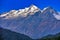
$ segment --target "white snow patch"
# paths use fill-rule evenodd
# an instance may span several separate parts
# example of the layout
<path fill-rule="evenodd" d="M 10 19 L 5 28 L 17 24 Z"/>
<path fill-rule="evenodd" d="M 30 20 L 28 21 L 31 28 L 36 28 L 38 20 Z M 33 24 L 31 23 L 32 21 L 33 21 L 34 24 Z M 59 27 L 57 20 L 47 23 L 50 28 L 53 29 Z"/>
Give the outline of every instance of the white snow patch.
<path fill-rule="evenodd" d="M 60 20 L 60 15 L 54 14 L 53 14 L 56 19 L 59 20 Z"/>

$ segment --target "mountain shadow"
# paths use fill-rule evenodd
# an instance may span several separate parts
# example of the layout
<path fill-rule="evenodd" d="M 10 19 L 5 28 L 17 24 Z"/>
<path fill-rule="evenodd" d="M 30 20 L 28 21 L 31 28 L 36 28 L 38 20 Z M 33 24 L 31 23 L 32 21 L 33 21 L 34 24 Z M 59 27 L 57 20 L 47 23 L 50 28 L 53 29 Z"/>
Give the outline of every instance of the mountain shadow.
<path fill-rule="evenodd" d="M 3 40 L 2 33 L 2 28 L 0 28 L 0 40 Z"/>
<path fill-rule="evenodd" d="M 8 30 L 0 28 L 0 40 L 34 40 L 29 37 L 23 34 L 18 33 Z"/>

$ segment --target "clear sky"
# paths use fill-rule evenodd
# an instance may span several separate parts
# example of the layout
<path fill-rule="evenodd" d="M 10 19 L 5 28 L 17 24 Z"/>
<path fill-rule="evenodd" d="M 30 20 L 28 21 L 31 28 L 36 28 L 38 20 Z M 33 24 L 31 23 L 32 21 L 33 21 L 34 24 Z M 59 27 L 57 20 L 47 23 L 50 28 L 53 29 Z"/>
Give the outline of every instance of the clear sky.
<path fill-rule="evenodd" d="M 12 10 L 13 9 L 17 9 L 15 10 L 27 7 L 31 5 L 32 4 L 33 4 L 42 9 L 45 7 L 50 6 L 54 8 L 55 10 L 60 11 L 60 0 L 0 0 L 0 13 L 6 12 Z"/>

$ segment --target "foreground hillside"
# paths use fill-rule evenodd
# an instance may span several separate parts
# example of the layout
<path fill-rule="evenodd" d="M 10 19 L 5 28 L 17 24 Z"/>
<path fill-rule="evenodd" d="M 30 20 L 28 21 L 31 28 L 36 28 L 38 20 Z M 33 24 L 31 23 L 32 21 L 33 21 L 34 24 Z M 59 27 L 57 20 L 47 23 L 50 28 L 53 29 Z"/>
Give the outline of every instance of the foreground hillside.
<path fill-rule="evenodd" d="M 32 40 L 32 39 L 25 35 L 18 33 L 8 30 L 0 28 L 0 40 Z"/>
<path fill-rule="evenodd" d="M 18 33 L 8 30 L 0 28 L 0 40 L 60 40 L 60 33 L 59 33 L 55 35 L 48 35 L 40 39 L 32 39 L 27 36 L 23 34 Z"/>
<path fill-rule="evenodd" d="M 60 40 L 60 33 L 58 33 L 54 35 L 48 35 L 40 39 L 37 40 Z"/>

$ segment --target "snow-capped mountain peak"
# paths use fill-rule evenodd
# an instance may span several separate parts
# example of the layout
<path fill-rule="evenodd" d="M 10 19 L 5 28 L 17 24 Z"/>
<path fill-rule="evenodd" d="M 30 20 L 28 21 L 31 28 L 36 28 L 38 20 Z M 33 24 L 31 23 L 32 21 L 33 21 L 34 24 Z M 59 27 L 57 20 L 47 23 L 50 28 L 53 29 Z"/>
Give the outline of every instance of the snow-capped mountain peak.
<path fill-rule="evenodd" d="M 52 7 L 48 6 L 49 7 L 46 7 L 40 12 L 45 13 L 49 12 L 53 14 L 58 14 Z"/>
<path fill-rule="evenodd" d="M 33 14 L 37 12 L 41 10 L 40 9 L 34 5 L 31 5 L 31 6 L 24 9 L 14 10 L 12 10 L 4 14 L 0 15 L 0 17 L 4 17 L 6 19 L 14 17 L 19 17 L 17 16 L 25 17 L 29 14 L 30 15 L 35 15 Z"/>
<path fill-rule="evenodd" d="M 49 7 L 45 7 L 42 11 L 42 12 L 46 10 L 51 9 L 50 5 Z"/>
<path fill-rule="evenodd" d="M 43 10 L 40 9 L 36 6 L 32 4 L 30 7 L 26 7 L 23 9 L 16 10 L 12 10 L 6 13 L 0 15 L 0 17 L 4 18 L 5 19 L 15 18 L 20 16 L 21 17 L 27 17 L 29 15 L 34 15 L 35 13 L 40 11 L 42 13 L 46 13 L 47 15 L 47 12 L 53 13 L 50 15 L 52 15 L 56 18 L 58 17 L 52 14 L 58 14 L 53 8 L 49 6 L 44 8 Z M 59 19 L 60 19 L 60 18 L 59 17 Z"/>
<path fill-rule="evenodd" d="M 0 17 L 1 18 L 0 21 L 0 27 L 4 28 L 5 29 L 6 29 L 17 32 L 17 33 L 21 33 L 27 35 L 32 38 L 37 39 L 35 38 L 40 38 L 46 35 L 46 34 L 50 34 L 60 32 L 60 21 L 57 20 L 60 20 L 60 15 L 58 15 L 58 14 L 53 8 L 49 7 L 47 7 L 42 10 L 41 10 L 37 7 L 34 5 L 29 6 L 31 7 L 26 7 L 25 9 L 13 10 L 10 11 L 4 14 L 1 14 Z M 21 18 L 22 17 L 24 18 Z M 12 18 L 14 19 L 11 19 Z M 7 19 L 8 19 L 8 20 L 7 21 Z M 57 31 L 57 29 L 58 29 L 58 30 Z"/>
<path fill-rule="evenodd" d="M 39 11 L 41 11 L 37 6 L 33 5 L 31 5 L 29 9 L 30 9 L 30 15 L 34 15 L 32 14 L 35 13 Z"/>

